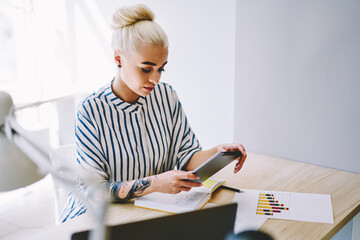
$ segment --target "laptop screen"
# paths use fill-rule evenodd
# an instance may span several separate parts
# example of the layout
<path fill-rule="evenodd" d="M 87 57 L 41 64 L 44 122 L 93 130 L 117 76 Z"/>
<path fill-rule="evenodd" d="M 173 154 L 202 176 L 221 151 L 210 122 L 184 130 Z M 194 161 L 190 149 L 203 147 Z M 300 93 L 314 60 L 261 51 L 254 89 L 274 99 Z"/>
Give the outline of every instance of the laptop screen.
<path fill-rule="evenodd" d="M 135 222 L 119 225 L 107 227 L 108 239 L 111 240 L 120 239 L 122 240 L 129 239 L 133 240 L 138 239 L 164 239 L 168 240 L 179 239 L 225 239 L 228 235 L 233 233 L 237 204 L 232 202 L 231 204 L 208 208 L 190 212 L 172 215 Z M 83 240 L 88 239 L 89 231 L 84 231 L 83 232 L 73 233 L 71 240 Z"/>

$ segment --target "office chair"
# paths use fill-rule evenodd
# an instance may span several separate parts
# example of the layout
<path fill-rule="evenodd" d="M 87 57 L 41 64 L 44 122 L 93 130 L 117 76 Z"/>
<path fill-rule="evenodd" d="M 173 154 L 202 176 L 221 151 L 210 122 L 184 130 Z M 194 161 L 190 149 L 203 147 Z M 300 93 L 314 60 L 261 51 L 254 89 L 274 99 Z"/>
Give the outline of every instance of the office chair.
<path fill-rule="evenodd" d="M 66 179 L 79 172 L 80 168 L 76 161 L 76 149 L 75 145 L 64 145 L 55 149 L 50 152 L 51 168 L 52 168 L 51 172 L 59 174 L 57 178 L 52 175 L 53 184 L 54 188 L 55 202 L 55 222 L 57 226 L 60 222 L 59 221 L 61 212 L 66 204 L 67 197 L 70 192 L 68 188 L 62 181 L 60 178 L 64 178 Z"/>

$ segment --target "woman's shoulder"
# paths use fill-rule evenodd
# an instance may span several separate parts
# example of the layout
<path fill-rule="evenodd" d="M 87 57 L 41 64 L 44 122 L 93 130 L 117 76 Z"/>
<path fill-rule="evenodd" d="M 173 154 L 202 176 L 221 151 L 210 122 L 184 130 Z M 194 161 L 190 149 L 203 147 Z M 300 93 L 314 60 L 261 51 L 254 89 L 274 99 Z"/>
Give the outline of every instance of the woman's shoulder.
<path fill-rule="evenodd" d="M 157 84 L 153 92 L 149 97 L 150 101 L 159 102 L 160 100 L 163 104 L 163 106 L 169 106 L 171 110 L 172 109 L 176 108 L 179 102 L 179 99 L 177 94 L 173 87 L 170 84 L 162 82 L 158 84 Z"/>
<path fill-rule="evenodd" d="M 157 84 L 156 89 L 155 87 L 156 91 L 160 92 L 160 94 L 167 94 L 172 96 L 176 96 L 176 92 L 173 87 L 169 84 L 164 82 L 159 82 L 161 83 Z"/>

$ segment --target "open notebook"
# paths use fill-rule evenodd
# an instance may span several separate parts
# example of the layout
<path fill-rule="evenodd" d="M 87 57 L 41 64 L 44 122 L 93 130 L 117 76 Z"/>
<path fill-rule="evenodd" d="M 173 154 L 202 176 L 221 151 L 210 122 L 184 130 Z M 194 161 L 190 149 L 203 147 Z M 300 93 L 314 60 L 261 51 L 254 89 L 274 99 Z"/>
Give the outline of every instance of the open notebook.
<path fill-rule="evenodd" d="M 193 187 L 189 192 L 183 191 L 177 194 L 168 194 L 164 193 L 156 192 L 140 197 L 135 200 L 134 206 L 139 207 L 171 213 L 179 213 L 191 211 L 202 208 L 211 198 L 212 193 L 220 186 L 226 181 L 220 180 L 209 178 L 203 182 L 201 187 Z"/>
<path fill-rule="evenodd" d="M 234 225 L 236 215 L 237 203 L 234 203 L 185 213 L 178 214 L 136 222 L 114 226 L 107 227 L 107 231 L 109 236 L 109 240 L 119 239 L 124 240 L 129 239 L 133 240 L 140 239 L 176 240 L 191 239 L 225 239 L 228 235 L 233 233 Z M 89 238 L 89 231 L 84 231 L 83 232 L 73 233 L 71 240 L 84 240 Z"/>

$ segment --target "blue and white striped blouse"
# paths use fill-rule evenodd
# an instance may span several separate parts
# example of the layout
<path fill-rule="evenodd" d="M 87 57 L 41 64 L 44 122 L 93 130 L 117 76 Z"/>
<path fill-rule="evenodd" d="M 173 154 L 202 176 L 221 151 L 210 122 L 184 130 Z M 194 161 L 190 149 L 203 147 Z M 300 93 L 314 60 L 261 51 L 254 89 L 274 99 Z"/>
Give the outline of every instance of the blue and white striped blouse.
<path fill-rule="evenodd" d="M 110 194 L 117 191 L 112 191 L 120 182 L 137 179 L 157 174 L 174 169 L 183 169 L 194 153 L 202 149 L 199 142 L 191 129 L 176 93 L 169 84 L 159 83 L 148 96 L 139 98 L 135 105 L 123 101 L 114 94 L 109 83 L 98 91 L 89 96 L 79 104 L 77 114 L 75 128 L 77 151 L 77 160 L 85 170 L 100 175 L 104 183 L 108 183 Z M 87 210 L 80 204 L 76 204 L 75 198 L 71 196 L 61 218 L 62 222 L 79 215 Z M 115 201 L 118 196 L 111 196 Z"/>

